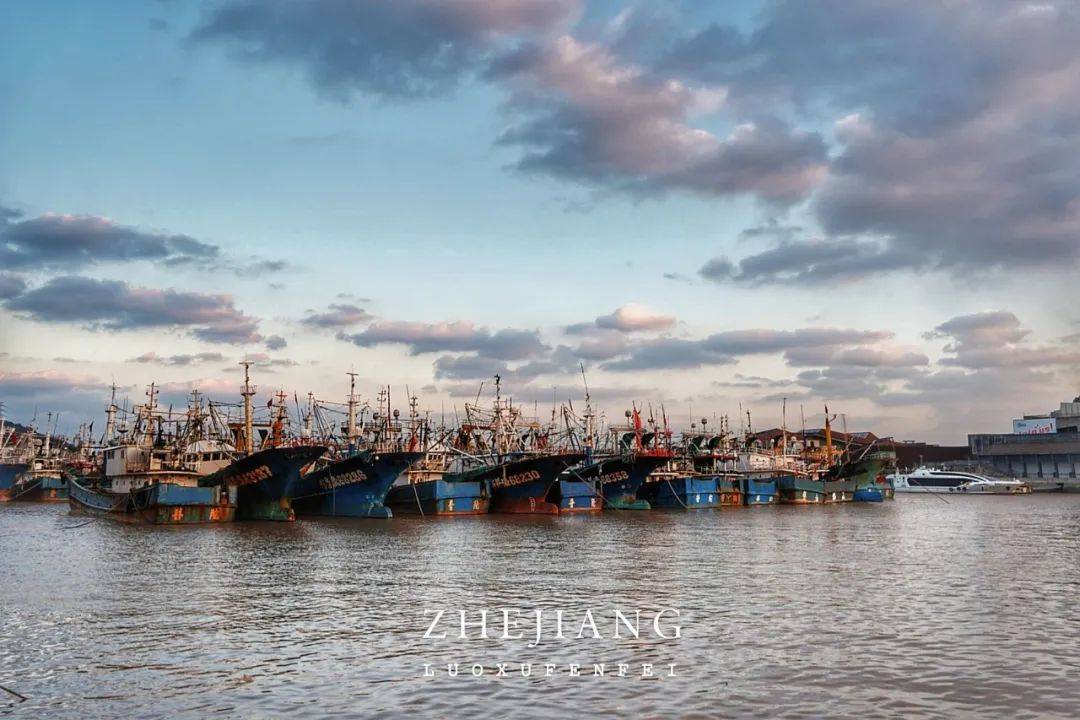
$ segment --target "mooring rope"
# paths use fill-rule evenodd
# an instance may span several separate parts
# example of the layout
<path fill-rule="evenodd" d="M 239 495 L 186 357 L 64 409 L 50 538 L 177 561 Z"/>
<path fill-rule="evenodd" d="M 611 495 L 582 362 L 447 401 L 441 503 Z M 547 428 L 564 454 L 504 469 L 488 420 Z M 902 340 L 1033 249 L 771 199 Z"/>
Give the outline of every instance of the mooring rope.
<path fill-rule="evenodd" d="M 682 505 L 683 509 L 690 509 L 681 499 L 681 498 L 675 490 L 671 483 L 671 478 L 665 478 L 669 488 L 677 501 Z"/>

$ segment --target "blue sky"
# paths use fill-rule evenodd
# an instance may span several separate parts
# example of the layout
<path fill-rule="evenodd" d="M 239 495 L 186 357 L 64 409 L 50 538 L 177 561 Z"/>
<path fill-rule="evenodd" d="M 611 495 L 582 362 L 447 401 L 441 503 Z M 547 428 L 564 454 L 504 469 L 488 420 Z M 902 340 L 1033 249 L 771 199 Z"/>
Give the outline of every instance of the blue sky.
<path fill-rule="evenodd" d="M 0 398 L 16 418 L 51 403 L 74 419 L 95 412 L 112 377 L 135 397 L 154 378 L 178 393 L 195 383 L 217 396 L 235 393 L 235 363 L 246 354 L 261 359 L 262 384 L 340 396 L 346 369 L 357 368 L 369 393 L 380 383 L 411 386 L 429 408 L 458 403 L 494 370 L 523 398 L 578 394 L 577 362 L 584 362 L 608 412 L 619 414 L 630 401 L 666 403 L 683 413 L 735 413 L 741 401 L 774 423 L 780 396 L 815 409 L 827 400 L 860 426 L 905 437 L 957 442 L 968 432 L 1007 429 L 1010 416 L 1043 411 L 1080 390 L 1079 314 L 1070 303 L 1080 245 L 1080 130 L 1080 53 L 1067 40 L 1080 21 L 1069 4 L 884 6 L 873 3 L 619 3 L 407 0 L 392 7 L 362 0 L 177 2 L 7 4 L 0 15 L 0 207 L 8 209 L 0 226 Z M 176 235 L 194 239 L 203 250 L 177 251 Z M 79 312 L 56 302 L 63 292 L 82 299 Z"/>

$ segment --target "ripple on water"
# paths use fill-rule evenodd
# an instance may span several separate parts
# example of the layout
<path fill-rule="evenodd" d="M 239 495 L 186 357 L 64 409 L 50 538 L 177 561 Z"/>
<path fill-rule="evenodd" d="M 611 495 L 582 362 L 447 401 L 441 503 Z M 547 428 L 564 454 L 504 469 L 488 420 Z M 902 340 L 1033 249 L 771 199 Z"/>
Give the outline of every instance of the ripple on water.
<path fill-rule="evenodd" d="M 0 683 L 29 697 L 25 703 L 0 707 L 29 717 L 210 715 L 324 717 L 380 714 L 481 717 L 586 715 L 660 717 L 890 716 L 1069 717 L 1080 704 L 1080 611 L 1075 601 L 1080 585 L 1080 496 L 1035 496 L 1024 498 L 901 498 L 892 503 L 811 508 L 780 507 L 689 513 L 621 513 L 567 518 L 496 516 L 461 520 L 323 521 L 196 528 L 143 528 L 98 521 L 78 526 L 62 506 L 10 505 L 0 508 Z M 682 610 L 683 637 L 675 641 L 569 640 L 528 648 L 525 641 L 423 640 L 425 608 L 599 609 L 676 607 Z M 679 664 L 675 678 L 542 676 L 543 663 Z M 422 676 L 424 663 L 541 664 L 533 677 Z"/>

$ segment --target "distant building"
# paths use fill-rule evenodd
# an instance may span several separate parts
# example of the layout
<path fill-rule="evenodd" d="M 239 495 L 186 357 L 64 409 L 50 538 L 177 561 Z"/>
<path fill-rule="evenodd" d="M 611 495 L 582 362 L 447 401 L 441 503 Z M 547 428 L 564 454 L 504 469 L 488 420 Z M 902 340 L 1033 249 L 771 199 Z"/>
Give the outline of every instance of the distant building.
<path fill-rule="evenodd" d="M 897 458 L 897 467 L 903 470 L 911 470 L 925 464 L 930 465 L 963 462 L 971 460 L 971 452 L 968 446 L 949 446 L 930 444 L 923 442 L 904 441 L 895 443 L 894 447 Z"/>
<path fill-rule="evenodd" d="M 880 437 L 871 432 L 854 432 L 846 434 L 841 431 L 832 431 L 832 441 L 834 448 L 840 450 L 848 447 L 861 449 L 869 445 L 879 448 L 896 450 L 898 468 L 913 469 L 923 464 L 936 464 L 971 461 L 969 446 L 948 446 L 908 441 L 897 441 L 890 437 Z M 795 452 L 820 450 L 826 446 L 826 434 L 824 428 L 815 428 L 804 431 L 786 431 L 790 450 Z M 754 433 L 751 445 L 755 450 L 775 450 L 781 446 L 785 431 L 776 428 Z"/>
<path fill-rule="evenodd" d="M 975 459 L 1013 477 L 1047 479 L 1075 479 L 1080 477 L 1080 395 L 1071 402 L 1062 402 L 1058 410 L 1045 415 L 1025 415 L 1023 419 L 1014 421 L 1014 430 L 1020 431 L 1007 434 L 969 434 L 969 447 Z"/>

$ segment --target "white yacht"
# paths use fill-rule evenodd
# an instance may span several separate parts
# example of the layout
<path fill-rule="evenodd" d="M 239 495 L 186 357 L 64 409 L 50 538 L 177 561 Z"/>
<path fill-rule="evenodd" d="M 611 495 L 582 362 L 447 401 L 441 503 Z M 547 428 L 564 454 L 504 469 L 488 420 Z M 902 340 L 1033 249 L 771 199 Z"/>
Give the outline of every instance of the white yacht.
<path fill-rule="evenodd" d="M 890 474 L 887 479 L 892 483 L 896 493 L 957 493 L 980 494 L 1026 494 L 1031 492 L 1031 486 L 1019 480 L 991 478 L 971 472 L 937 469 L 924 466 L 907 473 Z"/>

